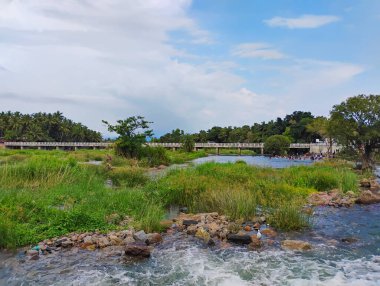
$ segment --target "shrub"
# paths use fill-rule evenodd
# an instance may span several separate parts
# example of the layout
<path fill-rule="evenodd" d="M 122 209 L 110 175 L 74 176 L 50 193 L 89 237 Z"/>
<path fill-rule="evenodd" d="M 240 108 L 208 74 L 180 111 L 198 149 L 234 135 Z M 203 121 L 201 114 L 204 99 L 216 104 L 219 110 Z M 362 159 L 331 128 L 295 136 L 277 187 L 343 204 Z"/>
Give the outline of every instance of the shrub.
<path fill-rule="evenodd" d="M 268 138 L 265 142 L 264 149 L 265 147 L 265 152 L 272 155 L 282 155 L 286 154 L 289 149 L 290 145 L 290 141 L 288 137 L 281 135 L 273 135 Z"/>

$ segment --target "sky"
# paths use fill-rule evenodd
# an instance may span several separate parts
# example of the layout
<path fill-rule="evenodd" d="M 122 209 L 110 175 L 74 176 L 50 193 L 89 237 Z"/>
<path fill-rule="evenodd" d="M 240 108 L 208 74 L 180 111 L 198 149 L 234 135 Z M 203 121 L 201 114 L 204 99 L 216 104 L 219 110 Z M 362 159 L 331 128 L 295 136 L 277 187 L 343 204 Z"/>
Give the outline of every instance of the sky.
<path fill-rule="evenodd" d="M 215 126 L 242 126 L 282 117 L 296 110 L 309 111 L 316 115 L 327 115 L 333 105 L 357 94 L 380 94 L 380 1 L 372 0 L 172 0 L 0 0 L 0 111 L 19 111 L 25 113 L 60 111 L 69 118 L 109 136 L 102 120 L 112 122 L 134 115 L 141 115 L 153 122 L 151 126 L 157 137 L 178 127 L 189 133 Z"/>

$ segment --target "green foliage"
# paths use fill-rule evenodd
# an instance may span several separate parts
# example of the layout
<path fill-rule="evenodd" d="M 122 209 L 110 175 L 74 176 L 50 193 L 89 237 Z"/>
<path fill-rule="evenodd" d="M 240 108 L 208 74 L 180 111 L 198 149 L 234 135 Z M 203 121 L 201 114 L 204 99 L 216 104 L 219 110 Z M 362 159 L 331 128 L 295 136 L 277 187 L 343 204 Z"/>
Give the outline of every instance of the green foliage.
<path fill-rule="evenodd" d="M 182 137 L 182 148 L 183 148 L 185 152 L 193 152 L 195 144 L 195 142 L 193 136 L 191 134 L 187 134 Z"/>
<path fill-rule="evenodd" d="M 8 112 L 0 112 L 0 138 L 10 141 L 45 141 L 68 142 L 99 142 L 102 138 L 100 133 L 89 129 L 80 123 L 76 123 L 71 120 L 64 117 L 61 112 L 58 111 L 54 113 L 45 113 L 23 114 L 19 112 Z"/>
<path fill-rule="evenodd" d="M 93 231 L 97 229 L 105 231 L 119 227 L 108 222 L 106 218 L 113 214 L 117 214 L 121 218 L 127 215 L 134 218 L 133 226 L 142 227 L 147 231 L 160 230 L 159 222 L 163 217 L 164 209 L 159 200 L 152 201 L 151 195 L 140 189 L 129 189 L 122 186 L 143 186 L 148 180 L 142 169 L 130 167 L 122 168 L 116 168 L 111 171 L 114 180 L 119 182 L 122 187 L 111 189 L 105 187 L 105 181 L 109 174 L 104 167 L 80 164 L 73 158 L 66 159 L 63 152 L 28 150 L 29 152 L 22 152 L 29 157 L 21 162 L 3 163 L 0 167 L 0 247 L 14 247 L 34 243 L 50 237 L 60 236 L 73 231 Z M 0 152 L 0 158 L 5 158 L 14 154 L 15 150 Z"/>
<path fill-rule="evenodd" d="M 145 120 L 143 116 L 131 116 L 124 120 L 118 120 L 116 125 L 112 125 L 107 122 L 103 120 L 102 122 L 107 125 L 109 131 L 117 133 L 119 136 L 115 143 L 115 149 L 117 154 L 129 158 L 136 158 L 140 157 L 143 148 L 142 144 L 146 142 L 146 139 L 153 135 L 153 131 L 149 127 L 150 122 Z"/>
<path fill-rule="evenodd" d="M 148 181 L 148 177 L 145 174 L 144 169 L 136 167 L 118 167 L 111 170 L 107 173 L 107 176 L 111 179 L 114 184 L 118 186 L 135 187 L 142 186 Z"/>
<path fill-rule="evenodd" d="M 151 147 L 147 146 L 141 149 L 140 158 L 142 164 L 151 167 L 162 165 L 169 165 L 170 161 L 169 157 L 166 150 L 162 147 Z"/>
<path fill-rule="evenodd" d="M 265 141 L 265 151 L 267 154 L 276 155 L 285 155 L 289 149 L 290 145 L 290 141 L 286 136 L 280 135 L 274 135 L 270 137 Z"/>
<path fill-rule="evenodd" d="M 166 153 L 168 156 L 171 164 L 182 164 L 198 158 L 205 157 L 207 157 L 207 153 L 203 150 L 200 150 L 189 153 L 190 152 L 185 152 L 181 150 L 176 151 L 172 151 L 166 150 Z"/>
<path fill-rule="evenodd" d="M 311 123 L 314 117 L 310 112 L 296 111 L 289 115 L 286 115 L 283 119 L 279 118 L 266 122 L 256 123 L 251 126 L 245 125 L 241 127 L 223 127 L 215 126 L 208 130 L 202 130 L 197 133 L 193 134 L 194 141 L 204 143 L 208 142 L 223 143 L 240 143 L 263 142 L 269 137 L 273 135 L 283 135 L 288 137 L 292 141 L 299 143 L 310 143 L 322 137 L 318 133 L 308 130 L 307 126 Z M 155 141 L 166 143 L 176 143 L 180 142 L 184 134 L 183 130 L 177 129 L 162 136 Z"/>
<path fill-rule="evenodd" d="M 373 167 L 374 163 L 373 159 L 374 149 L 380 146 L 380 95 L 360 95 L 349 98 L 340 104 L 333 106 L 331 113 L 331 127 L 333 136 L 343 145 L 355 147 L 358 152 L 361 156 L 363 169 L 369 169 Z"/>

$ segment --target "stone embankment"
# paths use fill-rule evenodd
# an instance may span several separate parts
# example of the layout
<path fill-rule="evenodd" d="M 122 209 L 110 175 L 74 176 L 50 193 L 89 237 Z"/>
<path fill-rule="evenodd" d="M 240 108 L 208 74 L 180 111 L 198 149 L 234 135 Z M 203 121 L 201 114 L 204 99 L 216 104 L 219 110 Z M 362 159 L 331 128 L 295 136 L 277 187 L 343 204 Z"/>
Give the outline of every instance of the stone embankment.
<path fill-rule="evenodd" d="M 337 207 L 347 207 L 351 206 L 356 203 L 363 204 L 380 203 L 380 184 L 376 180 L 364 179 L 360 181 L 360 189 L 358 193 L 350 191 L 343 193 L 336 189 L 329 192 L 320 192 L 313 194 L 309 197 L 309 203 L 314 206 L 323 205 Z"/>

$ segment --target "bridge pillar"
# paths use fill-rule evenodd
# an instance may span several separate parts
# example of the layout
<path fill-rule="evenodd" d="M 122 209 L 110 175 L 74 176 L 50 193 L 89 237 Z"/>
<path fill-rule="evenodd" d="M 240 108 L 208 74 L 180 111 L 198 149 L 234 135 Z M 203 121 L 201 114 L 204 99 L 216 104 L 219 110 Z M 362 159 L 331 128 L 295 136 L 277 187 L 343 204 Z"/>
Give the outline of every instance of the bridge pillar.
<path fill-rule="evenodd" d="M 264 149 L 265 148 L 261 147 L 261 155 L 264 155 Z"/>
<path fill-rule="evenodd" d="M 176 147 L 172 147 L 172 151 L 176 151 Z"/>
<path fill-rule="evenodd" d="M 216 154 L 219 155 L 220 154 L 219 149 L 219 147 L 216 147 Z"/>
<path fill-rule="evenodd" d="M 240 157 L 241 155 L 241 148 L 239 146 L 238 151 Z"/>
<path fill-rule="evenodd" d="M 24 148 L 24 146 L 20 146 L 20 149 L 23 150 Z"/>
<path fill-rule="evenodd" d="M 41 150 L 41 146 L 38 146 L 38 150 Z"/>
<path fill-rule="evenodd" d="M 55 146 L 57 147 L 54 149 L 59 150 L 59 146 Z"/>
<path fill-rule="evenodd" d="M 78 147 L 76 145 L 74 148 L 74 151 L 77 151 Z"/>
<path fill-rule="evenodd" d="M 93 146 L 92 149 L 95 150 L 96 150 L 96 146 Z"/>
<path fill-rule="evenodd" d="M 197 147 L 194 147 L 194 149 L 193 149 L 196 153 L 198 151 Z"/>

